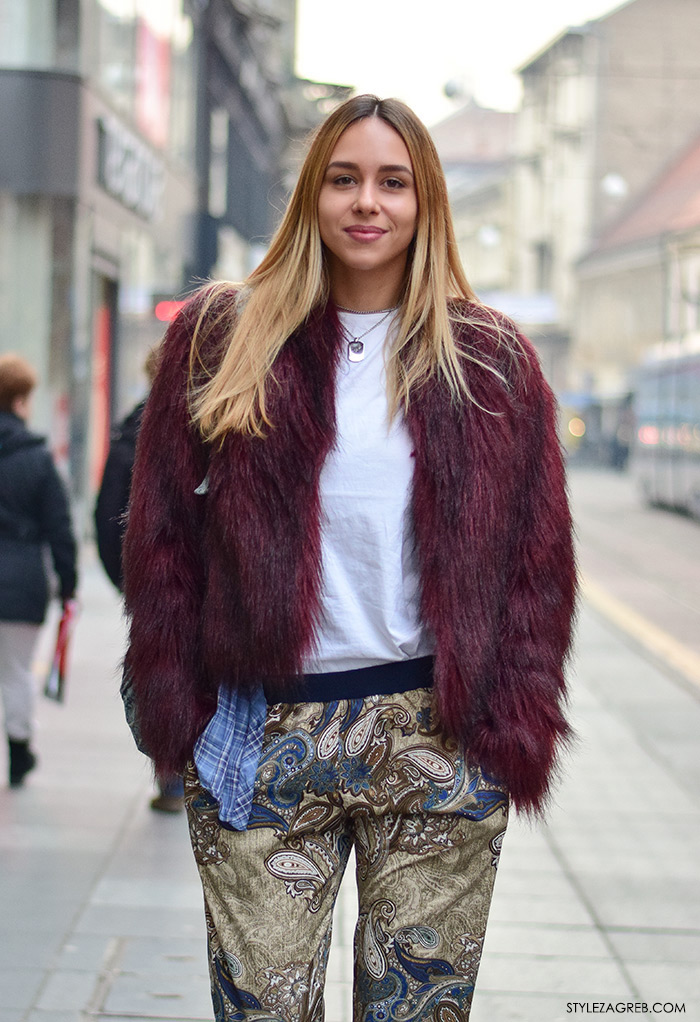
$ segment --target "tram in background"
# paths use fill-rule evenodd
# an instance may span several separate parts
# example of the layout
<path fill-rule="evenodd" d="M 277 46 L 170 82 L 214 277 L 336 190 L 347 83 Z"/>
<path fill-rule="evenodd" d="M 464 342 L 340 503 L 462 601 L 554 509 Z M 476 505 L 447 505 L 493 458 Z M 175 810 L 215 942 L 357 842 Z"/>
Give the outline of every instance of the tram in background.
<path fill-rule="evenodd" d="M 696 334 L 676 344 L 666 344 L 652 351 L 639 370 L 634 398 L 636 436 L 630 467 L 642 494 L 648 503 L 683 510 L 700 519 L 700 335 Z"/>

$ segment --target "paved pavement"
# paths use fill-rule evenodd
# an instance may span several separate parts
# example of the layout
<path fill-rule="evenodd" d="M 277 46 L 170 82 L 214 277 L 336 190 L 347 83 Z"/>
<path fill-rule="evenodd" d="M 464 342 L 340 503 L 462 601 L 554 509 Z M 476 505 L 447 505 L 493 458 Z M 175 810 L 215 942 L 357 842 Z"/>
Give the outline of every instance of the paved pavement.
<path fill-rule="evenodd" d="M 555 1022 L 616 1006 L 612 1014 L 643 1013 L 638 1004 L 660 1005 L 665 1017 L 673 1005 L 685 1005 L 684 1018 L 700 1020 L 700 748 L 700 690 L 669 669 L 638 640 L 604 618 L 594 601 L 583 608 L 572 678 L 574 719 L 580 735 L 547 826 L 514 822 L 505 841 L 472 1022 Z M 0 1022 L 86 1022 L 90 1020 L 211 1020 L 201 898 L 183 816 L 156 815 L 147 805 L 153 789 L 146 761 L 134 749 L 120 710 L 116 667 L 123 643 L 119 604 L 88 548 L 84 558 L 83 611 L 76 633 L 68 699 L 63 707 L 42 699 L 38 708 L 40 767 L 19 792 L 0 788 Z M 348 1022 L 354 897 L 351 883 L 342 885 L 327 992 L 327 1022 Z M 39 659 L 45 659 L 52 637 L 48 628 Z"/>

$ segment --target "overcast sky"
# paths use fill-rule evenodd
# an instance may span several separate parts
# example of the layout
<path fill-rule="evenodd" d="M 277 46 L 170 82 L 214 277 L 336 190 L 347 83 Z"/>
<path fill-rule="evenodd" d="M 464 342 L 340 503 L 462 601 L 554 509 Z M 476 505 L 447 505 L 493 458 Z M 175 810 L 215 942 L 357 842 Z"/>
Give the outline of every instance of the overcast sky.
<path fill-rule="evenodd" d="M 402 98 L 429 126 L 452 112 L 458 104 L 445 98 L 443 87 L 450 80 L 472 93 L 480 104 L 501 109 L 516 109 L 519 99 L 518 80 L 513 71 L 568 26 L 581 24 L 623 6 L 626 0 L 488 0 L 403 0 L 399 3 L 382 0 L 298 0 L 297 69 L 299 76 L 355 86 L 361 91 Z"/>

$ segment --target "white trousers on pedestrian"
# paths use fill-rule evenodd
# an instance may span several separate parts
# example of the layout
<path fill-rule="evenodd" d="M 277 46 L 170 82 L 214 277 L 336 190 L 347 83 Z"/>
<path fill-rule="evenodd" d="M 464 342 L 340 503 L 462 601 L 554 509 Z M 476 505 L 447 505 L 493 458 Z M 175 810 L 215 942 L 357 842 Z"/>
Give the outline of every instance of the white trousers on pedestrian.
<path fill-rule="evenodd" d="M 32 623 L 0 621 L 0 687 L 4 711 L 5 727 L 8 738 L 20 741 L 28 741 L 32 734 L 32 723 L 35 694 L 35 681 L 31 669 L 31 665 L 41 626 Z"/>

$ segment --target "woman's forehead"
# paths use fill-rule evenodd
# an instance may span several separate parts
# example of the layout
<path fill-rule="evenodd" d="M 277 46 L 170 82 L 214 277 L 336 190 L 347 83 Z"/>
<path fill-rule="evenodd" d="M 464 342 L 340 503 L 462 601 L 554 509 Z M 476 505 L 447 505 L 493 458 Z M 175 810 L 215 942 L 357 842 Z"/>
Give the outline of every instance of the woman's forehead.
<path fill-rule="evenodd" d="M 400 134 L 389 124 L 381 118 L 375 116 L 361 119 L 348 126 L 340 136 L 330 155 L 328 162 L 343 161 L 358 163 L 363 162 L 378 162 L 384 164 L 404 165 L 412 171 L 412 165 L 408 149 Z"/>

